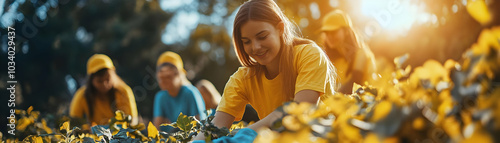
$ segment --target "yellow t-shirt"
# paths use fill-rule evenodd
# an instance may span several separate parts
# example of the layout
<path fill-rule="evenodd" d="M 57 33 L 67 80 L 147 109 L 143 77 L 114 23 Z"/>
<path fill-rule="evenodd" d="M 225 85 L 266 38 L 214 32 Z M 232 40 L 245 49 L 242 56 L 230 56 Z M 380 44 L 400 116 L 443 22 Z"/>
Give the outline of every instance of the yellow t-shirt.
<path fill-rule="evenodd" d="M 116 109 L 121 110 L 126 114 L 131 115 L 133 118 L 138 116 L 137 108 L 136 105 L 135 98 L 131 89 L 128 85 L 123 84 L 119 84 L 115 88 L 116 90 L 115 95 Z M 93 118 L 89 121 L 100 125 L 107 124 L 109 120 L 114 116 L 115 111 L 112 111 L 112 106 L 109 101 L 105 100 L 97 100 L 97 98 L 94 102 L 93 113 Z M 89 116 L 89 110 L 87 102 L 84 94 L 86 87 L 84 86 L 78 89 L 73 98 L 70 107 L 70 116 L 73 117 L 83 118 L 85 114 L 85 116 Z"/>
<path fill-rule="evenodd" d="M 338 76 L 340 77 L 339 80 L 341 86 L 348 86 L 348 87 L 352 86 L 353 82 L 363 85 L 365 81 L 371 81 L 372 74 L 376 72 L 375 60 L 372 52 L 366 47 L 361 48 L 357 49 L 352 54 L 348 55 L 342 55 L 338 54 L 338 51 L 334 50 L 325 50 L 331 61 L 334 66 L 336 67 Z M 361 75 L 353 75 L 353 71 L 359 71 Z M 355 76 L 360 76 L 357 81 L 351 81 Z M 343 56 L 347 56 L 353 60 L 350 62 Z M 351 89 L 348 91 L 343 91 L 350 93 Z M 355 47 L 350 47 L 353 48 Z"/>
<path fill-rule="evenodd" d="M 236 121 L 241 120 L 245 109 L 246 104 L 250 104 L 256 111 L 260 119 L 265 117 L 285 102 L 288 102 L 281 96 L 283 95 L 282 74 L 278 74 L 278 76 L 270 80 L 266 78 L 263 71 L 261 75 L 249 76 L 247 74 L 249 67 L 240 67 L 230 78 L 226 85 L 221 101 L 218 106 L 217 111 L 221 111 L 234 116 Z M 304 90 L 311 90 L 318 91 L 322 97 L 334 94 L 334 89 L 332 85 L 334 85 L 334 79 L 330 79 L 328 75 L 334 73 L 326 65 L 330 63 L 327 57 L 321 49 L 316 44 L 303 44 L 294 47 L 294 67 L 297 74 L 295 89 L 295 93 Z M 294 99 L 292 97 L 285 99 Z"/>

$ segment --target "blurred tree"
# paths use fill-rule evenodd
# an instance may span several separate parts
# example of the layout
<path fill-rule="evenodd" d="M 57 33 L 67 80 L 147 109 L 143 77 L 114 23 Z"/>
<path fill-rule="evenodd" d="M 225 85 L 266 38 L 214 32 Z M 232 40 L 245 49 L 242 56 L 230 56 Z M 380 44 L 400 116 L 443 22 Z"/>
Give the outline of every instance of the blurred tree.
<path fill-rule="evenodd" d="M 151 1 L 87 0 L 70 1 L 66 0 L 36 0 L 26 1 L 6 1 L 1 21 L 9 20 L 6 15 L 13 9 L 18 18 L 12 26 L 16 29 L 16 45 L 17 49 L 16 62 L 16 78 L 20 84 L 18 88 L 22 89 L 23 103 L 15 108 L 24 108 L 32 105 L 45 113 L 55 113 L 62 114 L 67 112 L 68 105 L 76 89 L 84 84 L 86 76 L 86 63 L 88 58 L 95 53 L 105 53 L 115 61 L 118 73 L 132 88 L 140 84 L 143 76 L 137 75 L 138 71 L 144 71 L 142 65 L 152 65 L 149 55 L 143 54 L 152 49 L 159 46 L 166 46 L 160 41 L 161 34 L 172 14 L 163 11 L 155 0 Z M 143 102 L 152 103 L 144 98 L 140 98 L 138 105 Z M 5 29 L 2 30 L 2 38 L 5 34 Z M 2 57 L 6 56 L 6 52 L 2 52 Z M 7 79 L 6 75 L 2 75 L 2 79 Z M 4 29 L 9 25 L 1 25 Z M 2 58 L 2 63 L 7 61 Z M 7 122 L 2 118 L 2 123 Z M 4 49 L 6 44 L 1 45 Z M 152 113 L 143 112 L 147 115 Z M 140 109 L 144 110 L 140 105 Z"/>

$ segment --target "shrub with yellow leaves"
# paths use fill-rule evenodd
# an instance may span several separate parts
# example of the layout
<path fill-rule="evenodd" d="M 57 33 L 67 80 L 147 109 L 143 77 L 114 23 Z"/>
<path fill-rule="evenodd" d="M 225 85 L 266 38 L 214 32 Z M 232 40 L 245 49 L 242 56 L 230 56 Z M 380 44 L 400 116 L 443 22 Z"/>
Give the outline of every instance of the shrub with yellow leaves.
<path fill-rule="evenodd" d="M 411 67 L 401 67 L 409 56 L 405 55 L 394 60 L 396 69 L 381 73 L 378 79 L 370 82 L 367 86 L 354 85 L 353 94 L 346 95 L 338 94 L 324 99 L 322 103 L 316 107 L 303 103 L 288 103 L 283 108 L 286 114 L 281 120 L 277 121 L 281 126 L 276 126 L 272 128 L 275 132 L 264 130 L 260 130 L 255 142 L 500 142 L 500 136 L 494 136 L 500 134 L 500 105 L 497 104 L 500 100 L 500 45 L 500 27 L 483 30 L 476 44 L 464 54 L 462 62 L 449 60 L 442 64 L 434 60 L 428 60 L 421 66 L 411 71 Z"/>
<path fill-rule="evenodd" d="M 394 59 L 395 69 L 382 71 L 378 77 L 364 86 L 354 84 L 353 93 L 348 95 L 337 93 L 330 97 L 325 97 L 317 107 L 307 103 L 287 103 L 278 109 L 285 113 L 282 118 L 274 122 L 270 130 L 260 130 L 255 142 L 487 142 L 500 142 L 500 95 L 500 39 L 500 26 L 482 31 L 476 44 L 464 53 L 462 60 L 458 61 L 449 60 L 442 64 L 433 60 L 426 61 L 422 66 L 414 68 L 401 66 L 410 56 L 406 55 Z M 16 142 L 19 138 L 26 142 L 187 142 L 200 132 L 204 133 L 207 142 L 225 136 L 231 136 L 248 124 L 242 122 L 235 124 L 230 128 L 217 128 L 211 123 L 213 116 L 201 122 L 192 117 L 180 114 L 175 123 L 160 125 L 178 128 L 176 132 L 169 133 L 158 131 L 156 127 L 149 123 L 147 129 L 147 137 L 140 132 L 146 129 L 144 124 L 130 126 L 131 117 L 118 110 L 115 117 L 110 119 L 109 126 L 94 125 L 90 130 L 72 125 L 73 121 L 67 118 L 63 119 L 58 130 L 49 127 L 47 119 L 39 119 L 40 114 L 31 107 L 26 110 L 16 110 L 18 117 L 16 124 L 17 139 L 6 139 L 2 136 L 2 141 L 8 142 Z"/>
<path fill-rule="evenodd" d="M 0 134 L 0 142 L 4 141 L 8 143 L 19 142 L 19 141 L 36 143 L 53 142 L 78 143 L 79 142 L 107 142 L 111 143 L 128 142 L 181 142 L 185 143 L 191 141 L 194 136 L 203 131 L 208 138 L 207 142 L 223 136 L 232 136 L 241 128 L 246 127 L 247 123 L 241 122 L 235 123 L 230 129 L 224 128 L 216 128 L 211 122 L 213 116 L 206 120 L 198 121 L 192 116 L 187 116 L 181 113 L 178 117 L 177 121 L 171 124 L 163 124 L 160 126 L 171 126 L 179 130 L 174 132 L 168 132 L 159 131 L 150 121 L 146 129 L 144 124 L 140 123 L 137 125 L 131 125 L 131 116 L 119 110 L 115 112 L 115 117 L 111 118 L 108 125 L 94 125 L 90 128 L 82 129 L 86 124 L 81 124 L 81 121 L 77 119 L 71 119 L 65 116 L 61 117 L 61 121 L 60 126 L 56 129 L 49 127 L 45 118 L 40 118 L 40 112 L 34 111 L 32 106 L 26 110 L 16 110 L 16 114 L 20 117 L 17 121 L 16 136 L 13 138 L 7 138 Z M 147 136 L 143 134 L 147 132 Z"/>

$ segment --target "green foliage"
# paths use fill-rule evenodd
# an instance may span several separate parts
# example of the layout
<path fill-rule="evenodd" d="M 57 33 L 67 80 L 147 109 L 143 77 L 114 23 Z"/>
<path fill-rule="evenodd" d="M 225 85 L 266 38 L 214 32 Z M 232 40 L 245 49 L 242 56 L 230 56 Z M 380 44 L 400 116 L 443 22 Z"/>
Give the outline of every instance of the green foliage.
<path fill-rule="evenodd" d="M 119 110 L 115 112 L 115 117 L 111 118 L 108 126 L 99 125 L 95 125 L 88 129 L 83 129 L 79 127 L 75 126 L 72 129 L 70 124 L 72 120 L 67 119 L 65 122 L 61 123 L 57 129 L 51 128 L 46 125 L 45 119 L 39 119 L 39 112 L 30 107 L 28 110 L 16 110 L 16 114 L 20 115 L 17 126 L 16 134 L 20 133 L 27 136 L 23 136 L 19 135 L 14 138 L 7 139 L 2 136 L 0 138 L 8 143 L 17 141 L 21 139 L 25 142 L 33 142 L 37 143 L 48 142 L 64 142 L 68 143 L 81 142 L 108 142 L 112 143 L 127 142 L 180 142 L 185 143 L 191 141 L 193 137 L 197 135 L 200 131 L 204 132 L 206 136 L 212 139 L 228 135 L 230 130 L 226 128 L 219 129 L 210 123 L 213 118 L 213 116 L 206 120 L 198 121 L 192 116 L 187 116 L 181 113 L 178 117 L 177 121 L 171 124 L 163 124 L 159 126 L 171 126 L 179 129 L 177 132 L 169 133 L 158 131 L 154 125 L 150 121 L 147 128 L 148 135 L 146 136 L 140 132 L 146 129 L 145 125 L 141 123 L 137 125 L 130 125 L 131 121 L 130 115 L 126 115 L 124 112 Z M 231 130 L 237 130 L 246 126 L 243 122 L 235 123 Z M 81 126 L 88 128 L 86 124 Z"/>
<path fill-rule="evenodd" d="M 214 116 L 210 116 L 206 121 L 202 121 L 202 125 L 203 125 L 202 129 L 207 142 L 211 140 L 216 139 L 223 136 L 227 136 L 228 135 L 230 131 L 225 127 L 219 128 L 215 126 L 212 122 Z"/>

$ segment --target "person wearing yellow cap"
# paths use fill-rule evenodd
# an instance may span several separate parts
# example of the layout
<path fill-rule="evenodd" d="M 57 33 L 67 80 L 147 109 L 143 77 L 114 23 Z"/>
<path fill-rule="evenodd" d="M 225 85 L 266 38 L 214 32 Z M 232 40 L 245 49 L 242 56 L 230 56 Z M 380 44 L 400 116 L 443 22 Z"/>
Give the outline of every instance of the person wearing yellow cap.
<path fill-rule="evenodd" d="M 154 125 L 158 127 L 162 124 L 175 122 L 180 113 L 190 116 L 195 116 L 197 119 L 202 120 L 206 118 L 204 101 L 198 89 L 189 82 L 186 77 L 186 72 L 183 67 L 183 63 L 181 57 L 176 53 L 168 51 L 161 54 L 157 61 L 157 80 L 161 89 L 155 96 L 153 108 L 153 113 Z M 163 128 L 161 126 L 159 130 L 168 131 L 168 127 Z"/>
<path fill-rule="evenodd" d="M 127 114 L 132 116 L 132 125 L 138 124 L 138 115 L 135 98 L 130 87 L 124 83 L 122 79 L 117 74 L 116 76 L 115 68 L 112 61 L 108 56 L 101 54 L 95 54 L 88 59 L 87 66 L 87 81 L 86 85 L 79 88 L 73 97 L 70 107 L 70 116 L 76 118 L 86 118 L 91 124 L 105 125 L 114 115 L 116 110 L 120 110 Z"/>
<path fill-rule="evenodd" d="M 366 80 L 370 81 L 375 71 L 376 71 L 375 60 L 373 53 L 358 36 L 353 27 L 349 16 L 341 10 L 335 10 L 330 12 L 323 18 L 321 30 L 321 40 L 323 43 L 323 49 L 327 54 L 330 60 L 337 69 L 338 74 L 341 86 L 339 90 L 340 92 L 348 94 L 352 92 L 353 83 L 355 83 L 363 85 Z"/>
<path fill-rule="evenodd" d="M 319 101 L 335 94 L 336 82 L 335 69 L 324 52 L 317 44 L 310 40 L 302 38 L 297 32 L 296 27 L 273 0 L 250 0 L 241 5 L 234 19 L 232 39 L 234 45 L 234 49 L 239 61 L 242 66 L 228 79 L 220 102 L 217 108 L 215 116 L 212 121 L 214 125 L 220 128 L 224 127 L 229 128 L 234 121 L 238 121 L 242 119 L 247 104 L 250 104 L 255 110 L 260 120 L 238 132 L 249 131 L 243 135 L 250 135 L 249 140 L 242 140 L 242 138 L 230 138 L 235 140 L 221 141 L 222 142 L 252 142 L 257 129 L 271 127 L 272 123 L 284 116 L 283 112 L 277 109 L 285 103 L 290 101 L 316 105 Z M 204 134 L 200 133 L 194 140 L 205 140 Z"/>

